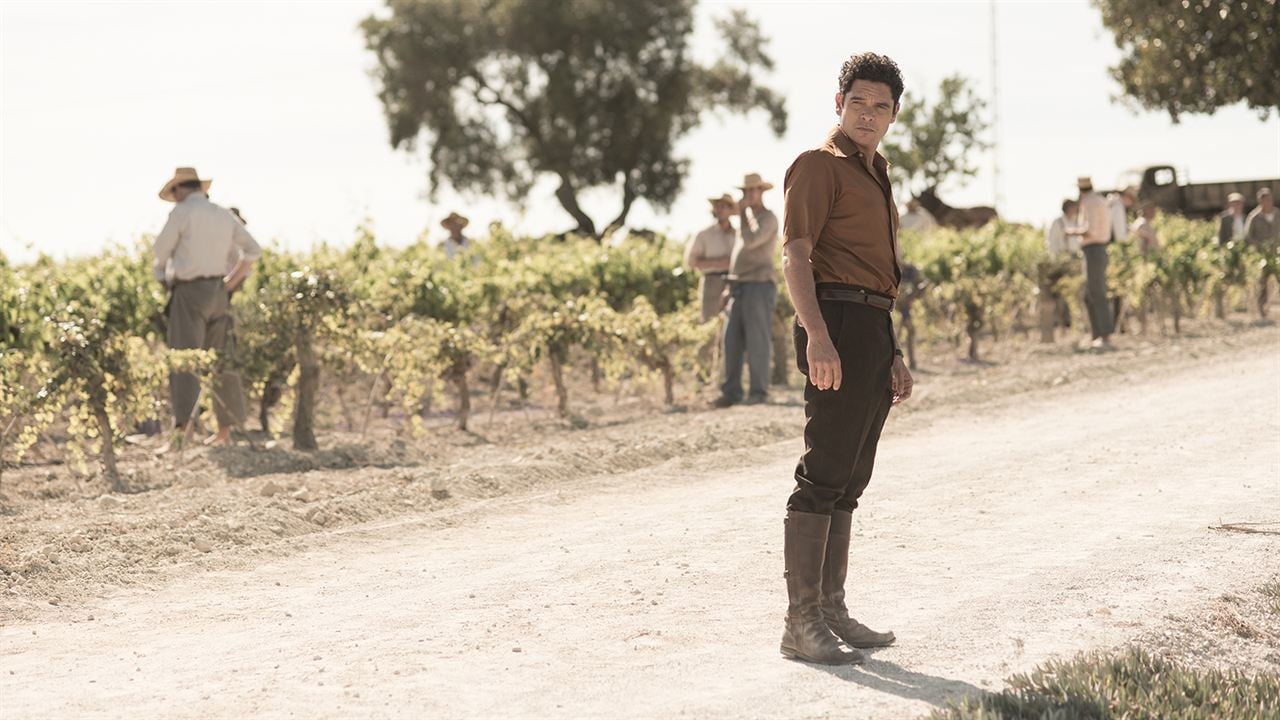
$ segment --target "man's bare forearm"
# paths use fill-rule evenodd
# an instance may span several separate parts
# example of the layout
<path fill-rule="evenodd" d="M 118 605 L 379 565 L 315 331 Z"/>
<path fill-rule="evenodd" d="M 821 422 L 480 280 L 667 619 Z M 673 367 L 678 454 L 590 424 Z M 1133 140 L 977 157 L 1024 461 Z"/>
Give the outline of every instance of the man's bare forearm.
<path fill-rule="evenodd" d="M 790 297 L 801 325 L 812 338 L 829 338 L 827 328 L 823 320 L 816 295 L 816 288 L 809 259 L 812 249 L 812 242 L 806 239 L 796 239 L 784 245 L 783 270 L 787 283 Z"/>
<path fill-rule="evenodd" d="M 693 268 L 702 272 L 724 272 L 729 270 L 730 260 L 729 256 L 721 258 L 700 258 L 693 261 L 692 264 Z"/>

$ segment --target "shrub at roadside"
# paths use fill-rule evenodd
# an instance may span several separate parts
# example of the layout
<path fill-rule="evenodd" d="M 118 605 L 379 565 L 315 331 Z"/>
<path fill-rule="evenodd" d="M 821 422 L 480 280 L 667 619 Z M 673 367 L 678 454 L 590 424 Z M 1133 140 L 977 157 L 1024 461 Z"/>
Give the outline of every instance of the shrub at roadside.
<path fill-rule="evenodd" d="M 1280 677 L 1263 674 L 1251 678 L 1241 673 L 1188 668 L 1135 648 L 1116 654 L 1086 653 L 1068 661 L 1050 661 L 1027 674 L 1017 674 L 1009 679 L 1007 689 L 954 704 L 929 715 L 930 720 L 1102 720 L 1113 718 L 1164 720 L 1215 718 L 1222 720 L 1249 720 L 1280 717 Z"/>

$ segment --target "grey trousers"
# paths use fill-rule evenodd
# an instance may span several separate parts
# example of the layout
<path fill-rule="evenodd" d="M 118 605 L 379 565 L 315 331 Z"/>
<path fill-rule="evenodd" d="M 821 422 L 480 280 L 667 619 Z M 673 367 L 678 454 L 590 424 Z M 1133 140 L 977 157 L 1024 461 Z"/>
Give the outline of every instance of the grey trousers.
<path fill-rule="evenodd" d="M 179 283 L 174 287 L 169 308 L 167 337 L 169 347 L 175 349 L 211 349 L 217 352 L 212 402 L 220 427 L 241 426 L 245 418 L 245 405 L 240 378 L 233 368 L 232 357 L 234 350 L 234 323 L 230 311 L 229 296 L 220 278 Z M 200 380 L 194 373 L 176 372 L 170 376 L 170 394 L 176 425 L 183 426 L 188 422 L 199 398 Z"/>
<path fill-rule="evenodd" d="M 762 398 L 767 395 L 771 363 L 773 316 L 776 303 L 777 288 L 774 282 L 746 282 L 732 284 L 724 337 L 723 351 L 725 374 L 721 390 L 723 397 L 736 402 L 743 398 L 742 373 L 744 356 L 749 366 L 749 396 Z"/>
<path fill-rule="evenodd" d="M 1108 262 L 1107 246 L 1102 244 L 1083 245 L 1086 279 L 1086 289 L 1085 298 L 1093 338 L 1109 337 L 1113 331 L 1113 319 L 1110 299 L 1107 293 L 1106 281 Z"/>

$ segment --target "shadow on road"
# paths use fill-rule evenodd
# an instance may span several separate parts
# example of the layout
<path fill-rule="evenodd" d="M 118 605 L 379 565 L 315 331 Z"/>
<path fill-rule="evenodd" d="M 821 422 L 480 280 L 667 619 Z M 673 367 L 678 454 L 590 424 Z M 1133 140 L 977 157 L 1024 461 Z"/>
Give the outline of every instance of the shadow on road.
<path fill-rule="evenodd" d="M 816 665 L 811 666 L 847 681 L 859 684 L 876 691 L 890 694 L 906 699 L 923 701 L 942 708 L 948 700 L 958 700 L 967 696 L 978 696 L 988 692 L 967 682 L 930 675 L 909 670 L 889 661 L 877 660 L 869 656 L 863 665 L 830 666 Z"/>

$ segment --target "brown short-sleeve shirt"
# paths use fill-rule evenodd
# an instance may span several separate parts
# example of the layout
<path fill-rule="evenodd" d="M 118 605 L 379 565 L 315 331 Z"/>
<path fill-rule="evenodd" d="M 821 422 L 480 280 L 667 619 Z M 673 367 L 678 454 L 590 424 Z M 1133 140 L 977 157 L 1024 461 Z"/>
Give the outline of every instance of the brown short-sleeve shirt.
<path fill-rule="evenodd" d="M 809 238 L 815 243 L 810 259 L 816 281 L 850 284 L 895 298 L 901 275 L 897 238 L 898 219 L 885 159 L 877 152 L 873 161 L 874 174 L 867 168 L 863 154 L 837 125 L 819 148 L 802 153 L 787 171 L 784 181 L 784 245 L 794 239 Z"/>

